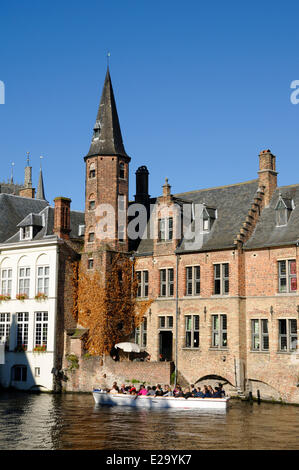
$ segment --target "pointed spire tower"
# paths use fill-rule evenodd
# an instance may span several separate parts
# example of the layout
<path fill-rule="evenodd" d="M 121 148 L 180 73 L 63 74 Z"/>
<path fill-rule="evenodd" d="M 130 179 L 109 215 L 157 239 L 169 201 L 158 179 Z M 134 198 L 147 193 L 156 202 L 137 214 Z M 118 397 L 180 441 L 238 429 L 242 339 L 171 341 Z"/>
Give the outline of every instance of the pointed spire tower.
<path fill-rule="evenodd" d="M 107 67 L 107 70 L 104 84 L 100 103 L 96 119 L 91 145 L 88 153 L 85 159 L 92 156 L 110 156 L 114 155 L 129 158 L 125 150 L 123 143 L 117 110 L 110 76 L 109 67 Z"/>
<path fill-rule="evenodd" d="M 108 245 L 110 249 L 115 249 L 119 251 L 128 251 L 128 243 L 126 230 L 127 222 L 126 216 L 128 204 L 129 166 L 130 158 L 127 154 L 124 147 L 110 74 L 108 66 L 107 70 L 95 124 L 92 140 L 88 154 L 84 158 L 86 166 L 85 244 L 85 249 L 89 253 L 100 246 Z M 101 209 L 108 204 L 111 209 L 108 215 L 109 220 L 107 233 L 103 234 L 97 230 L 97 221 L 101 215 Z M 121 196 L 121 211 L 122 217 L 119 217 L 118 205 Z"/>
<path fill-rule="evenodd" d="M 42 171 L 42 167 L 40 167 L 39 177 L 37 191 L 36 195 L 36 199 L 46 200 L 44 188 L 43 177 Z"/>

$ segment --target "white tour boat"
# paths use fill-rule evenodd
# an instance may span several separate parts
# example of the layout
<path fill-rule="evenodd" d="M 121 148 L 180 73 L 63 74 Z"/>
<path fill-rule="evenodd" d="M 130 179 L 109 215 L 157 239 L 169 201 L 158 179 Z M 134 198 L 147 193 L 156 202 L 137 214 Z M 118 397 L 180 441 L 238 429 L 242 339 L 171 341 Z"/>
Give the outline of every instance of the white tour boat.
<path fill-rule="evenodd" d="M 229 397 L 219 398 L 193 398 L 191 397 L 186 399 L 182 397 L 177 397 L 179 398 L 169 396 L 165 397 L 143 396 L 124 394 L 111 394 L 101 390 L 96 389 L 92 392 L 96 404 L 113 406 L 117 405 L 151 409 L 166 409 L 170 408 L 183 409 L 195 409 L 218 410 L 226 410 L 229 402 Z"/>

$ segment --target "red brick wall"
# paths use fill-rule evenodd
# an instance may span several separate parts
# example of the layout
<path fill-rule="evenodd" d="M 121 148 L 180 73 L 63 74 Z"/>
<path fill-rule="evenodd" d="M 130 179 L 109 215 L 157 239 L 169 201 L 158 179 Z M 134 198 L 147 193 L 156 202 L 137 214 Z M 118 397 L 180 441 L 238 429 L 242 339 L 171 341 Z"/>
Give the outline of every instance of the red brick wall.
<path fill-rule="evenodd" d="M 68 379 L 64 384 L 64 390 L 74 392 L 78 391 L 83 392 L 90 392 L 95 388 L 102 387 L 100 388 L 111 387 L 115 380 L 120 386 L 123 382 L 127 385 L 136 379 L 141 383 L 145 382 L 146 385 L 169 384 L 172 367 L 171 363 L 165 362 L 137 362 L 131 361 L 115 362 L 108 355 L 103 359 L 99 357 L 79 358 L 79 368 L 68 372 L 66 361 L 64 372 Z"/>

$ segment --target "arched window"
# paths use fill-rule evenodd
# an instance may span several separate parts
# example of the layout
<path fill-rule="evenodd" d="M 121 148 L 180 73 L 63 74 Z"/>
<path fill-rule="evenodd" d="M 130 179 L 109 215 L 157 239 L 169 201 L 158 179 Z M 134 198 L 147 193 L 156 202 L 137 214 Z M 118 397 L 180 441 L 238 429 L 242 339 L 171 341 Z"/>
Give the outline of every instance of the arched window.
<path fill-rule="evenodd" d="M 94 210 L 95 208 L 95 195 L 93 194 L 92 193 L 89 197 L 88 206 L 88 210 Z"/>

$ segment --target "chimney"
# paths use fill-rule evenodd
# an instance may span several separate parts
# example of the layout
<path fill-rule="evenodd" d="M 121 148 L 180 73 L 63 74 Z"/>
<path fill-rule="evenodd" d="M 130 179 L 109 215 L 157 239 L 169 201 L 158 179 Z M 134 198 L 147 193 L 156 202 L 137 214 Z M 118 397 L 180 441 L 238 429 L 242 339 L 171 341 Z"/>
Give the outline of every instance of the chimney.
<path fill-rule="evenodd" d="M 171 188 L 171 187 L 168 183 L 168 178 L 165 178 L 165 184 L 162 186 L 163 190 L 163 197 L 165 198 L 169 198 L 171 194 L 170 192 Z"/>
<path fill-rule="evenodd" d="M 136 189 L 135 202 L 138 203 L 142 204 L 147 205 L 149 201 L 148 186 L 149 173 L 147 168 L 146 166 L 142 166 L 137 169 L 136 173 Z"/>
<path fill-rule="evenodd" d="M 70 223 L 70 209 L 71 199 L 63 197 L 56 197 L 54 200 L 55 205 L 54 210 L 54 227 L 53 232 L 60 238 L 69 239 L 69 233 L 71 232 Z"/>
<path fill-rule="evenodd" d="M 265 193 L 264 200 L 265 206 L 268 206 L 271 200 L 273 194 L 277 186 L 277 181 L 276 162 L 276 158 L 269 149 L 260 152 L 259 157 L 259 169 L 258 173 L 259 177 L 259 186 L 264 186 L 264 195 Z"/>
<path fill-rule="evenodd" d="M 24 188 L 19 190 L 19 196 L 24 197 L 30 198 L 34 198 L 35 196 L 35 189 L 33 188 Z"/>

